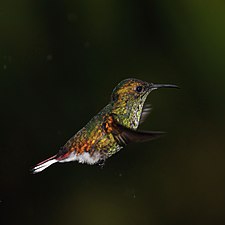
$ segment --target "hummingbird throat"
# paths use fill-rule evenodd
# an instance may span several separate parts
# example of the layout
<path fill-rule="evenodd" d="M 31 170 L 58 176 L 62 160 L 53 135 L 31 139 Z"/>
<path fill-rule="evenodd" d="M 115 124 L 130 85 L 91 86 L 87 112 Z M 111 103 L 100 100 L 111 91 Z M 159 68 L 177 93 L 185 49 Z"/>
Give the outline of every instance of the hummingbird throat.
<path fill-rule="evenodd" d="M 121 100 L 124 102 L 120 102 L 120 107 L 119 105 L 113 109 L 113 113 L 115 114 L 115 118 L 117 121 L 117 122 L 126 127 L 129 128 L 136 130 L 138 128 L 140 121 L 144 104 L 149 93 L 147 93 L 142 96 L 141 95 L 138 99 L 126 100 Z M 123 109 L 122 111 L 121 109 L 121 105 L 125 105 L 122 107 Z"/>

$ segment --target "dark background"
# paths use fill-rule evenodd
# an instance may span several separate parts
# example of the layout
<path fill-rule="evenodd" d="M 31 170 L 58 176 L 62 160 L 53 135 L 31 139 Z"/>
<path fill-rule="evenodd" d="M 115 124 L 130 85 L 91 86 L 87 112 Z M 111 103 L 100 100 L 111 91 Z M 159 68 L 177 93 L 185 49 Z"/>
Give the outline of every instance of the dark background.
<path fill-rule="evenodd" d="M 29 224 L 56 225 L 137 225 L 225 224 L 225 150 L 224 145 L 225 119 L 225 1 L 220 0 L 148 1 L 133 1 L 69 0 L 9 1 L 3 0 L 0 4 L 0 132 L 0 224 L 5 225 L 25 225 Z M 147 143 L 130 145 L 107 161 L 104 167 L 83 165 L 76 163 L 56 164 L 40 174 L 31 175 L 29 169 L 38 162 L 56 153 L 61 146 L 102 108 L 107 104 L 112 90 L 118 82 L 129 77 L 133 77 L 154 83 L 170 83 L 180 85 L 180 90 L 165 89 L 153 92 L 148 99 L 153 106 L 153 111 L 141 129 L 168 131 L 166 137 Z"/>

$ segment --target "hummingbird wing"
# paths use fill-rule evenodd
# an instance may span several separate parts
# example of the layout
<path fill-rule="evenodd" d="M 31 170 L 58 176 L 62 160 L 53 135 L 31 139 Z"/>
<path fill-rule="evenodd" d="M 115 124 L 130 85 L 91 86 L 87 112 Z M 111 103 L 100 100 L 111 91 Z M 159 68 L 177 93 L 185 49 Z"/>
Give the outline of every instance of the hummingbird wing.
<path fill-rule="evenodd" d="M 146 119 L 147 117 L 150 113 L 152 109 L 151 104 L 145 104 L 142 110 L 140 121 L 140 123 L 143 123 Z"/>
<path fill-rule="evenodd" d="M 136 131 L 123 126 L 123 125 L 116 123 L 112 133 L 113 133 L 115 139 L 118 143 L 119 144 L 123 146 L 129 144 L 127 143 L 144 142 L 149 141 L 160 137 L 165 134 L 165 132 L 157 131 Z"/>

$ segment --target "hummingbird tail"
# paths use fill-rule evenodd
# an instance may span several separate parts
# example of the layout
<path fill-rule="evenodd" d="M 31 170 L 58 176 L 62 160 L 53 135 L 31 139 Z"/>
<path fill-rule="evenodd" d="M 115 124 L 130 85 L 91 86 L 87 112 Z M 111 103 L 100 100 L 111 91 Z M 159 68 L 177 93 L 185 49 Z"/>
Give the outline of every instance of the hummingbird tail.
<path fill-rule="evenodd" d="M 39 163 L 34 167 L 31 169 L 31 172 L 34 174 L 38 173 L 42 171 L 51 165 L 57 162 L 58 162 L 57 157 L 57 155 L 55 155 Z"/>

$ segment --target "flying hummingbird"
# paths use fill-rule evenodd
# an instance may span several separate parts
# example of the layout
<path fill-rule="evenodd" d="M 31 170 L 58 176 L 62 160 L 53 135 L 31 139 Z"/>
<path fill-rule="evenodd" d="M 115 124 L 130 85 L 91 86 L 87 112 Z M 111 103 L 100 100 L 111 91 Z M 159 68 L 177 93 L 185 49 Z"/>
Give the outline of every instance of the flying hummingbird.
<path fill-rule="evenodd" d="M 42 171 L 51 165 L 57 162 L 64 162 L 77 161 L 80 163 L 95 164 L 99 164 L 120 150 L 129 143 L 149 141 L 159 137 L 165 132 L 155 131 L 137 131 L 139 125 L 147 116 L 150 110 L 150 106 L 144 106 L 146 99 L 150 92 L 159 88 L 178 88 L 178 86 L 169 84 L 154 84 L 131 78 L 121 81 L 113 90 L 109 104 L 105 107 L 94 117 L 79 131 L 61 147 L 57 154 L 38 164 L 31 170 L 34 174 Z"/>

